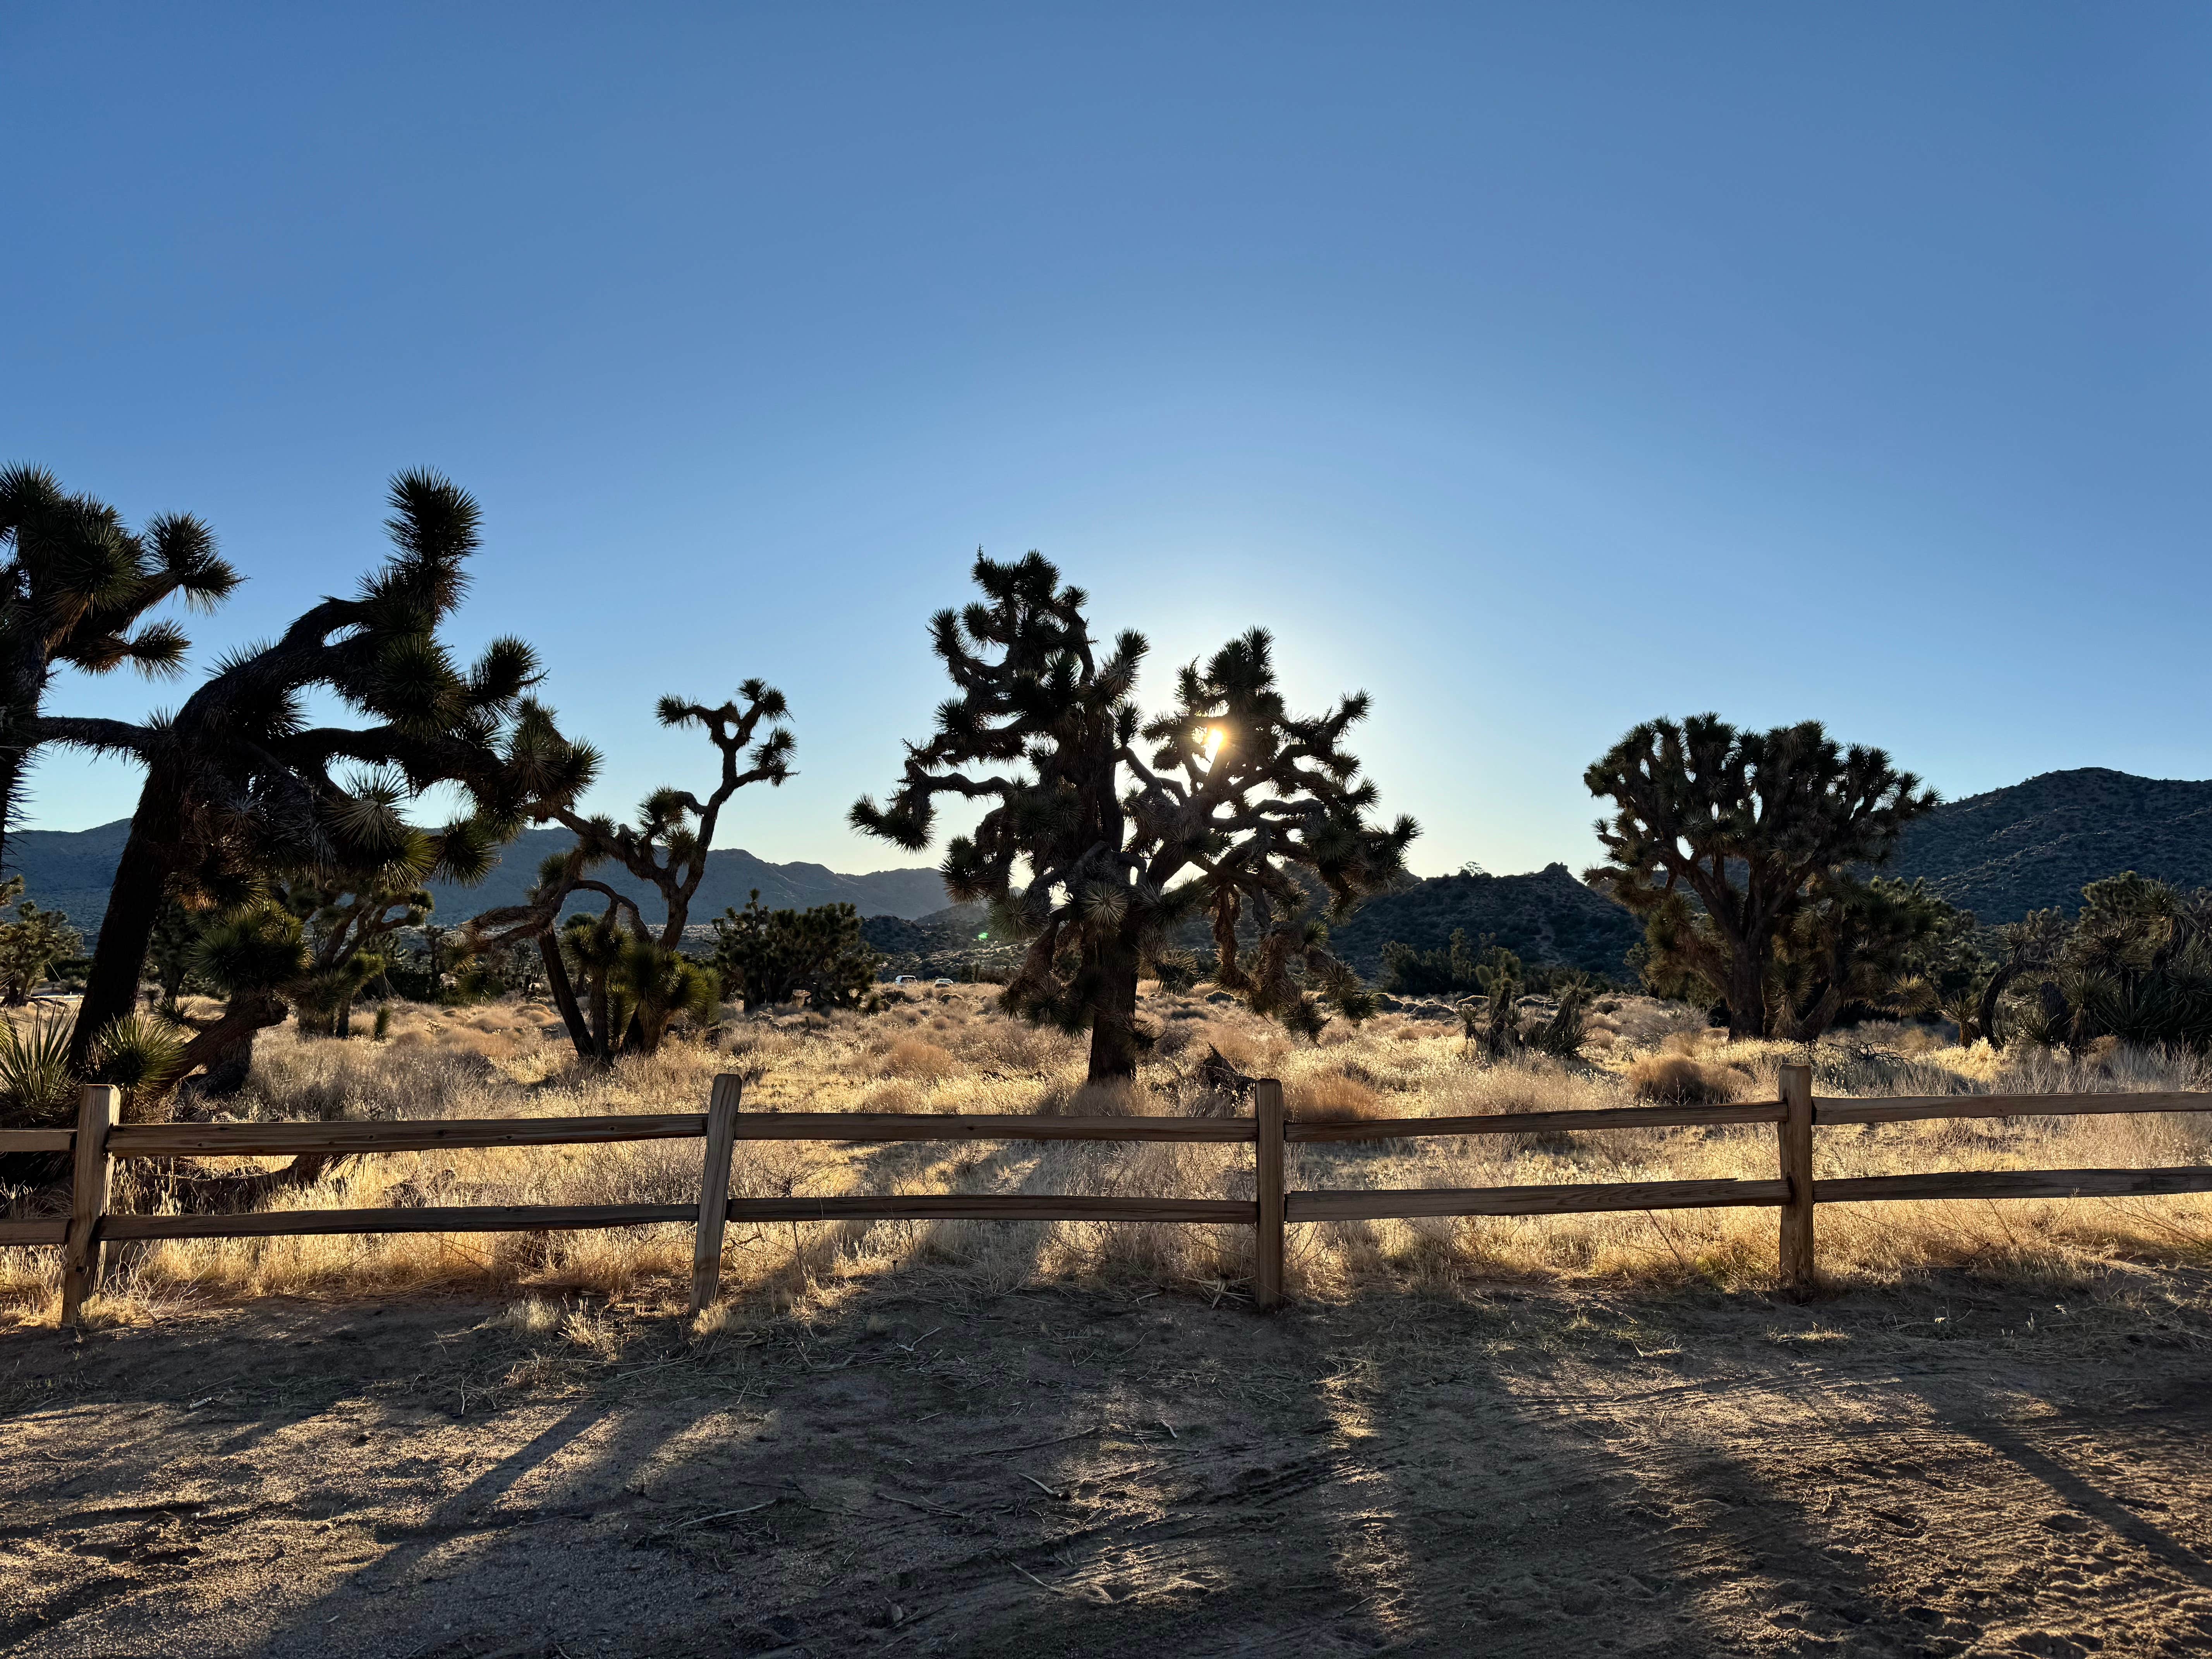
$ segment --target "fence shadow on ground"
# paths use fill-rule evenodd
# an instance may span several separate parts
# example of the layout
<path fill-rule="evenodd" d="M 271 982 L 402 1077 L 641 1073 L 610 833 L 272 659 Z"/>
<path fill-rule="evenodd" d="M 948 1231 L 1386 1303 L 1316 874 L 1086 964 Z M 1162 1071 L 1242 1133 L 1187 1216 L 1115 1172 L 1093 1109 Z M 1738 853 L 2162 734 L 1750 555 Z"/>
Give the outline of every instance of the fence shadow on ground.
<path fill-rule="evenodd" d="M 1265 1317 L 1146 1287 L 1060 1283 L 1000 1294 L 924 1267 L 847 1284 L 806 1321 L 760 1316 L 694 1346 L 674 1316 L 593 1313 L 604 1351 L 500 1322 L 495 1306 L 444 1301 L 374 1309 L 261 1303 L 86 1337 L 27 1330 L 0 1340 L 9 1521 L 0 1644 L 26 1654 L 252 1653 L 433 1656 L 734 1652 L 1273 1653 L 1858 1650 L 2190 1650 L 2212 1622 L 2204 1319 L 2133 1346 L 2140 1312 L 2087 1302 L 2062 1322 L 2031 1326 L 2051 1291 L 1945 1280 L 1798 1306 L 1747 1295 L 1485 1288 L 1454 1303 L 1384 1294 Z"/>

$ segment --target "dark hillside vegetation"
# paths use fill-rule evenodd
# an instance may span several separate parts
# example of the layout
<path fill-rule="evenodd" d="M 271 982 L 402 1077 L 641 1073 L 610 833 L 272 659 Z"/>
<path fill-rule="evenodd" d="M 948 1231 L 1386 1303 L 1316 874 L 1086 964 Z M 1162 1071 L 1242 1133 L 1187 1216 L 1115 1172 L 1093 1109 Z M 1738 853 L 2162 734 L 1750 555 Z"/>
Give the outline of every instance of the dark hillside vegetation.
<path fill-rule="evenodd" d="M 1643 925 L 1620 905 L 1586 887 L 1561 863 L 1537 872 L 1506 876 L 1469 873 L 1425 879 L 1409 887 L 1372 899 L 1347 922 L 1331 928 L 1331 945 L 1364 975 L 1376 976 L 1382 970 L 1384 945 L 1395 942 L 1421 951 L 1445 948 L 1454 930 L 1462 930 L 1472 941 L 1494 942 L 1532 965 L 1568 967 L 1632 985 L 1636 978 L 1626 953 L 1643 939 Z"/>
<path fill-rule="evenodd" d="M 2130 871 L 2184 889 L 2212 885 L 2212 782 L 2148 779 L 2100 767 L 2040 775 L 2016 785 L 1943 805 L 1907 829 L 1886 873 L 1925 879 L 1936 896 L 1973 914 L 1984 927 L 2014 921 L 2033 910 L 2058 907 L 2071 916 L 2081 908 L 2084 885 Z"/>
<path fill-rule="evenodd" d="M 1532 967 L 1567 967 L 1629 985 L 1637 981 L 1626 952 L 1643 939 L 1641 924 L 1625 909 L 1577 881 L 1563 864 L 1519 875 L 1462 874 L 1415 880 L 1368 900 L 1349 921 L 1329 927 L 1330 949 L 1370 983 L 1382 978 L 1386 945 L 1401 944 L 1417 951 L 1445 950 L 1455 929 L 1476 944 L 1501 945 Z M 987 906 L 953 906 L 908 921 L 888 915 L 866 918 L 861 925 L 866 941 L 892 961 L 895 971 L 957 974 L 971 963 L 986 967 L 1012 948 L 995 937 L 979 938 L 990 926 Z M 1207 960 L 1214 943 L 1203 921 L 1191 921 L 1176 931 L 1175 943 Z"/>

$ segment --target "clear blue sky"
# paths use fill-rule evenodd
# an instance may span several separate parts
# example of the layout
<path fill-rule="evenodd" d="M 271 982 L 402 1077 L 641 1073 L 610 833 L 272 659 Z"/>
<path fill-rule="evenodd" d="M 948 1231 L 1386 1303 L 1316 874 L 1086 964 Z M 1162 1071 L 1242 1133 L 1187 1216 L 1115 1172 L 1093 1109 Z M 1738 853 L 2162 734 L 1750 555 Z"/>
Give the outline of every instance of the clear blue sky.
<path fill-rule="evenodd" d="M 603 805 L 704 775 L 703 746 L 652 724 L 658 693 L 711 698 L 760 673 L 791 696 L 802 775 L 735 811 L 722 842 L 853 870 L 911 861 L 843 826 L 854 795 L 885 787 L 943 690 L 922 634 L 930 611 L 963 599 L 971 554 L 1042 549 L 1095 594 L 1097 625 L 1151 634 L 1156 700 L 1176 664 L 1256 622 L 1273 628 L 1299 701 L 1364 686 L 1376 702 L 1364 749 L 1387 806 L 1424 821 L 1417 868 L 1518 870 L 1592 854 L 1583 766 L 1638 719 L 1712 708 L 1742 724 L 1824 717 L 1842 737 L 1882 744 L 1953 797 L 2086 763 L 2168 776 L 2212 776 L 2206 534 L 2212 500 L 2212 10 L 2199 5 L 1648 6 L 184 8 L 13 8 L 0 98 L 0 458 L 39 460 L 126 513 L 199 512 L 252 580 L 198 635 L 204 653 L 266 634 L 379 556 L 381 489 L 398 468 L 434 464 L 480 495 L 490 532 L 461 633 L 520 632 L 543 647 L 561 713 L 610 752 Z M 51 759 L 37 775 L 33 823 L 75 829 L 127 814 L 137 787 L 126 769 Z M 65 683 L 56 708 L 138 713 L 179 691 Z"/>

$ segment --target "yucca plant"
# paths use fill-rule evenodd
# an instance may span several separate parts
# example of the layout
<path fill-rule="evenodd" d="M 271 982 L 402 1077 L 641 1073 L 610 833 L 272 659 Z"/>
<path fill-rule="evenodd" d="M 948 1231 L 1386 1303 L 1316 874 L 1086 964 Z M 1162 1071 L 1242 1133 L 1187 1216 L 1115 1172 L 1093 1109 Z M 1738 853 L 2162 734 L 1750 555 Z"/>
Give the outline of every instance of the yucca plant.
<path fill-rule="evenodd" d="M 89 1081 L 116 1085 L 122 1091 L 122 1115 L 125 1121 L 145 1121 L 161 1116 L 170 1094 L 185 1071 L 189 1031 L 157 1015 L 137 1013 L 112 1022 L 101 1031 L 93 1050 Z"/>
<path fill-rule="evenodd" d="M 1493 1062 L 1505 1058 L 1523 1044 L 1517 1000 L 1523 992 L 1522 964 L 1517 956 L 1502 947 L 1492 945 L 1474 970 L 1485 996 L 1485 1015 L 1480 1035 L 1484 1051 Z"/>
<path fill-rule="evenodd" d="M 623 1029 L 634 1033 L 637 1051 L 648 1054 L 656 1051 L 671 1023 L 679 1015 L 688 1016 L 700 1027 L 712 1024 L 720 1000 L 720 982 L 717 973 L 651 939 L 624 940 L 614 974 L 621 1000 L 630 1013 Z"/>
<path fill-rule="evenodd" d="M 1985 1034 L 1979 1024 L 1985 981 L 1969 981 L 1962 987 L 1941 998 L 1936 1006 L 1937 1012 L 1957 1025 L 1960 1047 L 1969 1047 Z"/>
<path fill-rule="evenodd" d="M 2015 1000 L 2015 1023 L 2031 1040 L 2076 1046 L 2106 1036 L 2142 1045 L 2172 1043 L 2202 1050 L 2212 1047 L 2212 890 L 2187 893 L 2131 872 L 2085 885 L 2083 909 L 2035 986 L 2033 1001 Z"/>
<path fill-rule="evenodd" d="M 0 1021 L 0 1115 L 8 1127 L 50 1127 L 74 1121 L 79 1083 L 69 1063 L 70 1021 L 64 1017 L 33 1018 L 20 1024 Z"/>
<path fill-rule="evenodd" d="M 602 1066 L 611 1063 L 629 1011 L 617 978 L 626 944 L 611 907 L 599 917 L 580 915 L 570 918 L 561 931 L 561 945 L 566 969 L 585 988 L 583 1002 L 591 1042 L 591 1058 Z"/>
<path fill-rule="evenodd" d="M 1594 993 L 1587 981 L 1569 981 L 1554 987 L 1558 1004 L 1551 1018 L 1534 1027 L 1527 1036 L 1530 1046 L 1540 1051 L 1566 1060 L 1577 1056 L 1588 1031 L 1588 1016 Z"/>

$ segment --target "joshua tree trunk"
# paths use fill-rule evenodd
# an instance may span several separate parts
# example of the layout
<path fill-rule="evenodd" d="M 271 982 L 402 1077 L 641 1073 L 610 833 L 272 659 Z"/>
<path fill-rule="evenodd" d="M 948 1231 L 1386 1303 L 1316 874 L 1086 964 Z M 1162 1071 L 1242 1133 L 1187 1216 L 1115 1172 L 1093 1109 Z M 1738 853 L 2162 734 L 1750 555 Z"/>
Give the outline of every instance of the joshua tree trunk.
<path fill-rule="evenodd" d="M 537 942 L 547 977 L 550 994 L 562 1018 L 574 1047 L 581 1057 L 594 1057 L 596 1053 L 592 1033 L 578 1001 L 556 936 L 550 930 L 538 933 Z"/>
<path fill-rule="evenodd" d="M 143 792 L 114 877 L 86 988 L 70 1041 L 70 1065 L 81 1075 L 94 1039 L 112 1020 L 130 1015 L 135 1010 L 137 988 L 167 880 L 173 872 L 183 830 L 181 809 L 174 796 L 149 784 Z"/>
<path fill-rule="evenodd" d="M 1093 1019 L 1087 1081 L 1097 1083 L 1133 1079 L 1139 1053 L 1134 1011 L 1140 958 L 1134 941 L 1116 932 L 1085 949 L 1085 973 L 1093 978 Z"/>
<path fill-rule="evenodd" d="M 611 1001 L 606 973 L 601 972 L 593 975 L 589 987 L 590 1006 L 589 1016 L 592 1057 L 601 1066 L 611 1064 L 613 1056 L 612 1035 L 609 1029 L 611 1017 Z"/>
<path fill-rule="evenodd" d="M 1980 1000 L 1978 1024 L 1979 1033 L 1995 1049 L 2002 1047 L 1996 1026 L 1996 1013 L 2001 995 L 2023 970 L 2024 963 L 2008 963 L 1999 966 L 1985 988 Z"/>
<path fill-rule="evenodd" d="M 1731 960 L 1727 982 L 1730 1041 L 1757 1039 L 1765 1036 L 1765 989 L 1761 965 L 1755 954 L 1741 949 Z"/>
<path fill-rule="evenodd" d="M 271 992 L 260 991 L 234 997 L 216 1022 L 198 1034 L 185 1048 L 185 1073 L 204 1066 L 206 1075 L 199 1086 L 204 1093 L 216 1096 L 232 1095 L 243 1086 L 250 1073 L 255 1038 L 259 1030 L 281 1024 L 289 1012 L 286 1004 Z"/>
<path fill-rule="evenodd" d="M 629 1051 L 645 1054 L 655 1054 L 662 1043 L 678 1011 L 672 1008 L 653 1012 L 649 1016 L 643 1009 L 634 1014 L 626 1035 L 626 1042 Z"/>

